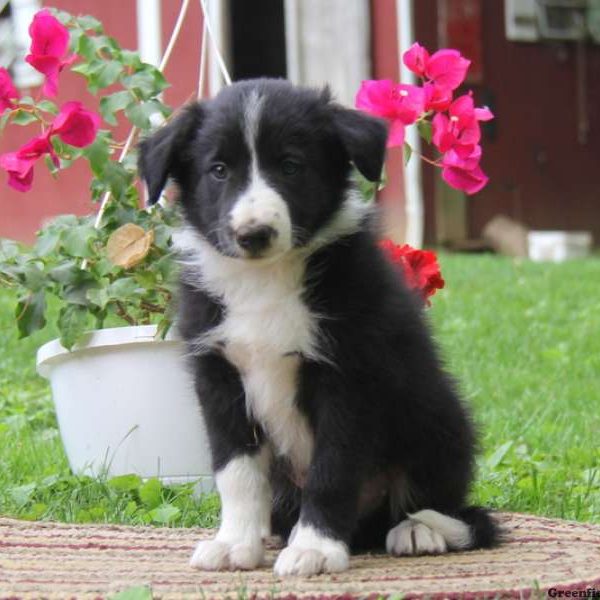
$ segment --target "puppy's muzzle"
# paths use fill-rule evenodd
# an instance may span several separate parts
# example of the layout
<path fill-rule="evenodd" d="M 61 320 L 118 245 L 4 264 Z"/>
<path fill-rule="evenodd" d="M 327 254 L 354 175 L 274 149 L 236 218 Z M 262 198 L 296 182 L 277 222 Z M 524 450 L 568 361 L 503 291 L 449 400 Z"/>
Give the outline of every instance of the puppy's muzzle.
<path fill-rule="evenodd" d="M 240 248 L 252 256 L 257 256 L 268 249 L 279 233 L 272 227 L 268 225 L 248 225 L 241 227 L 235 231 L 235 238 L 236 242 Z"/>

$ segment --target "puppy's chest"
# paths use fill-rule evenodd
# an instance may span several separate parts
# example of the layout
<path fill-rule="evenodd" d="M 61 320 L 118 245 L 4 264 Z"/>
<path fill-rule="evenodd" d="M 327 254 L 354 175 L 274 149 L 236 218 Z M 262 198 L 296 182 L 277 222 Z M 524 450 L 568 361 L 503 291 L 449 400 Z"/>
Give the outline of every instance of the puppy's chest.
<path fill-rule="evenodd" d="M 239 274 L 237 278 L 222 286 L 220 296 L 224 306 L 224 319 L 212 333 L 218 335 L 224 356 L 238 369 L 244 387 L 247 413 L 262 426 L 277 453 L 289 457 L 297 473 L 305 471 L 312 455 L 313 437 L 305 415 L 297 408 L 296 397 L 302 356 L 317 357 L 317 322 L 303 299 L 303 273 L 300 265 L 287 265 L 287 268 L 261 269 Z"/>

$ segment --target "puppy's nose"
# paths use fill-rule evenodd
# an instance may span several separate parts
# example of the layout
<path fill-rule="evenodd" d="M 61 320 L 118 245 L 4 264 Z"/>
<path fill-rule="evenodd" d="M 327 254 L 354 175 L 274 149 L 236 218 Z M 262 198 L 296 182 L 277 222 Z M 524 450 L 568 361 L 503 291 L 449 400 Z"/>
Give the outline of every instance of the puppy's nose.
<path fill-rule="evenodd" d="M 269 247 L 273 239 L 277 236 L 277 231 L 272 227 L 267 225 L 241 226 L 236 232 L 236 241 L 239 246 L 251 254 L 257 254 Z"/>

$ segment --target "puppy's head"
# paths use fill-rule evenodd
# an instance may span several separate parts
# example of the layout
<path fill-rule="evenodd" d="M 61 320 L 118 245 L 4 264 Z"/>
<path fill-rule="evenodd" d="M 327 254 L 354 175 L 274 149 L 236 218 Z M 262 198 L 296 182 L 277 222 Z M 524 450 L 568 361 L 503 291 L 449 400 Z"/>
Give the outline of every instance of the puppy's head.
<path fill-rule="evenodd" d="M 222 254 L 243 259 L 256 259 L 276 256 L 307 243 L 339 210 L 348 190 L 351 161 L 369 181 L 379 180 L 385 154 L 386 128 L 382 121 L 332 103 L 328 92 L 296 87 L 284 81 L 263 79 L 240 82 L 226 88 L 213 100 L 188 105 L 177 117 L 140 144 L 140 173 L 147 184 L 150 204 L 156 202 L 170 177 L 177 183 L 186 220 Z"/>

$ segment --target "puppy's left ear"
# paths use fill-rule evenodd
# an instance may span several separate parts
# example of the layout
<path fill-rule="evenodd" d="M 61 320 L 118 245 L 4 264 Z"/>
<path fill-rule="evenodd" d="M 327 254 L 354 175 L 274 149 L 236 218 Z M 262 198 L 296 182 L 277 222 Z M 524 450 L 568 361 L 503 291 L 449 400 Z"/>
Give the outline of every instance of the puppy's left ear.
<path fill-rule="evenodd" d="M 152 205 L 158 201 L 169 178 L 174 178 L 180 185 L 184 181 L 190 159 L 189 148 L 201 126 L 203 112 L 202 105 L 198 103 L 194 103 L 187 106 L 171 121 L 157 130 L 151 135 L 140 143 L 139 148 L 138 169 L 141 177 L 146 184 L 148 192 L 148 203 Z"/>
<path fill-rule="evenodd" d="M 374 182 L 380 180 L 385 157 L 387 137 L 387 125 L 385 121 L 368 115 L 362 112 L 337 106 L 334 110 L 334 124 L 337 132 L 348 155 L 362 175 L 368 180 Z"/>

